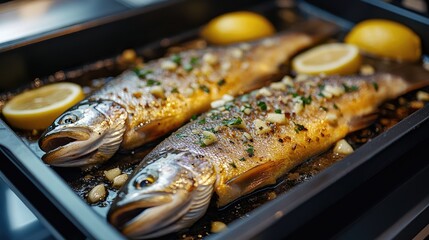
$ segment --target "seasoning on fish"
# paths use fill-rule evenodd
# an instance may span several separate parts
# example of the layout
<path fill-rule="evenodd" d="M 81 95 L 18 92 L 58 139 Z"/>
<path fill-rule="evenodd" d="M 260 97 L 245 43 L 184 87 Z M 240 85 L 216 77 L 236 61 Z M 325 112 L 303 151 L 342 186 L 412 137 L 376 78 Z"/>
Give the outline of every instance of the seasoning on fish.
<path fill-rule="evenodd" d="M 333 25 L 319 21 L 310 21 L 301 26 L 302 30 L 285 33 L 269 38 L 271 44 L 263 44 L 266 40 L 229 46 L 186 51 L 150 62 L 141 69 L 125 72 L 111 81 L 98 91 L 57 118 L 41 137 L 39 143 L 40 148 L 47 153 L 42 158 L 47 164 L 66 167 L 81 166 L 89 167 L 106 161 L 120 148 L 127 150 L 134 149 L 169 133 L 184 124 L 191 116 L 208 110 L 212 101 L 219 99 L 226 94 L 235 96 L 260 87 L 275 79 L 285 70 L 278 66 L 284 65 L 297 52 L 312 45 L 336 31 Z"/>
<path fill-rule="evenodd" d="M 325 151 L 349 133 L 367 126 L 375 119 L 377 107 L 383 102 L 429 82 L 409 84 L 402 78 L 392 74 L 377 74 L 369 76 L 314 78 L 299 82 L 285 84 L 286 90 L 282 90 L 278 86 L 265 88 L 263 92 L 271 94 L 260 94 L 260 90 L 253 91 L 206 113 L 181 128 L 163 141 L 150 153 L 144 159 L 121 189 L 108 214 L 108 220 L 129 238 L 147 238 L 156 237 L 188 227 L 205 213 L 213 192 L 217 195 L 217 206 L 223 206 L 257 189 L 275 183 L 277 179 L 299 164 L 312 157 Z M 211 132 L 216 136 L 217 141 L 209 145 L 203 144 L 205 130 Z M 243 106 L 253 109 L 248 115 L 243 112 Z M 200 119 L 205 119 L 203 124 L 199 123 Z"/>

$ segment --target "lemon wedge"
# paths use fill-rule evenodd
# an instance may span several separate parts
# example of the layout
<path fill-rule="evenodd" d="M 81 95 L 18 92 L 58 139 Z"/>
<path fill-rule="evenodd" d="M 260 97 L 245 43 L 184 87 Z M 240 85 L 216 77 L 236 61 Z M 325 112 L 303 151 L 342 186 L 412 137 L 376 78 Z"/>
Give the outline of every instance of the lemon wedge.
<path fill-rule="evenodd" d="M 292 67 L 297 73 L 313 75 L 322 74 L 330 75 L 337 74 L 343 75 L 350 74 L 357 72 L 361 64 L 361 57 L 359 53 L 359 49 L 353 45 L 341 43 L 330 43 L 328 44 L 324 44 L 304 52 L 295 57 L 292 62 Z"/>
<path fill-rule="evenodd" d="M 362 22 L 356 25 L 347 35 L 345 39 L 345 43 L 356 44 L 363 52 L 380 57 L 400 61 L 415 61 L 419 59 L 421 55 L 421 41 L 418 35 L 414 33 L 411 29 L 406 26 L 399 23 L 388 20 L 376 19 L 370 19 Z"/>
<path fill-rule="evenodd" d="M 212 44 L 227 44 L 251 40 L 268 36 L 273 34 L 276 31 L 271 22 L 261 15 L 256 13 L 245 11 L 240 11 L 223 14 L 213 19 L 203 28 L 201 33 L 202 37 Z"/>
<path fill-rule="evenodd" d="M 2 111 L 5 118 L 10 125 L 17 128 L 26 130 L 39 129 L 45 129 L 60 115 L 69 108 L 84 98 L 83 90 L 79 85 L 72 83 L 64 82 L 47 85 L 36 89 L 27 91 L 16 96 L 6 103 Z"/>

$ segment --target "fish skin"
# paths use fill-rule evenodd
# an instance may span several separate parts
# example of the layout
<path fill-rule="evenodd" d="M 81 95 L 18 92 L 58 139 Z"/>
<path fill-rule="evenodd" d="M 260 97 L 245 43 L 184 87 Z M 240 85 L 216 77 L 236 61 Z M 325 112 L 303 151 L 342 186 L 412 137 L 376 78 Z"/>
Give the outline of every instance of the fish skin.
<path fill-rule="evenodd" d="M 325 151 L 349 133 L 370 124 L 374 113 L 382 102 L 399 96 L 412 89 L 403 78 L 389 74 L 379 74 L 372 76 L 316 78 L 301 82 L 295 82 L 292 87 L 287 87 L 288 81 L 266 88 L 238 97 L 222 106 L 201 115 L 195 120 L 180 128 L 148 154 L 134 172 L 129 182 L 124 185 L 109 212 L 109 221 L 116 225 L 116 213 L 123 213 L 121 202 L 127 202 L 127 208 L 132 208 L 132 201 L 126 201 L 128 192 L 139 193 L 133 186 L 133 179 L 167 154 L 179 152 L 194 156 L 194 160 L 210 164 L 212 169 L 206 166 L 207 174 L 212 175 L 213 169 L 216 174 L 216 179 L 213 184 L 213 191 L 217 196 L 217 206 L 223 206 L 242 196 L 262 187 L 275 183 L 277 179 L 299 164 L 312 157 Z M 268 123 L 266 119 L 278 109 L 282 110 L 280 115 L 286 117 L 279 123 Z M 204 131 L 209 131 L 215 134 L 217 141 L 204 143 Z M 255 128 L 256 121 L 263 120 L 269 128 Z M 199 171 L 189 164 L 190 171 Z M 146 233 L 139 231 L 140 237 L 144 238 Z M 246 113 L 243 107 L 252 109 Z M 204 176 L 204 172 L 198 172 L 198 176 Z M 194 196 L 189 192 L 189 197 Z M 168 165 L 174 165 L 173 161 Z M 168 213 L 164 213 L 167 219 Z"/>
<path fill-rule="evenodd" d="M 287 63 L 290 58 L 299 51 L 312 45 L 336 31 L 331 25 L 322 25 L 321 21 L 308 22 L 308 27 L 300 31 L 287 32 L 251 43 L 243 43 L 225 47 L 210 47 L 206 49 L 185 51 L 179 54 L 180 62 L 172 56 L 151 61 L 138 71 L 139 77 L 134 71 L 127 71 L 106 84 L 103 88 L 88 97 L 85 101 L 103 104 L 103 101 L 113 102 L 122 106 L 127 114 L 124 133 L 120 144 L 113 153 L 120 148 L 126 150 L 134 149 L 167 134 L 180 127 L 194 115 L 208 110 L 212 101 L 220 98 L 226 94 L 234 96 L 256 89 L 275 79 L 282 72 L 280 66 Z M 47 159 L 46 163 L 58 166 L 70 166 L 62 161 L 55 161 L 58 157 L 53 146 L 66 152 L 68 144 L 60 146 L 60 140 L 68 137 L 67 128 L 73 127 L 73 123 L 67 126 L 54 124 L 40 138 L 39 145 L 46 153 L 43 159 Z M 83 159 L 74 160 L 73 166 L 95 165 L 108 159 L 113 155 L 104 153 L 98 154 L 90 153 L 94 156 L 106 156 L 103 158 L 93 159 L 88 155 Z M 118 116 L 112 115 L 105 118 L 115 121 Z M 66 118 L 68 113 L 66 112 L 57 119 Z M 88 126 L 90 132 L 94 126 Z M 122 131 L 123 127 L 117 126 Z M 109 131 L 114 132 L 114 128 Z"/>

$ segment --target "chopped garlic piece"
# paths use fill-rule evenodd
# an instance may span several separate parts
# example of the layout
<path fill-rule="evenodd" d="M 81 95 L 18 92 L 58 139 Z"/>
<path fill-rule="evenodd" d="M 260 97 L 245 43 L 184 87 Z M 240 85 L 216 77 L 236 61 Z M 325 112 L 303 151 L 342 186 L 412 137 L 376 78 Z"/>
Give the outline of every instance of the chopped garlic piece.
<path fill-rule="evenodd" d="M 249 133 L 245 132 L 244 131 L 243 136 L 244 138 L 248 140 L 252 140 L 253 139 L 251 135 Z"/>
<path fill-rule="evenodd" d="M 213 69 L 210 65 L 204 64 L 201 68 L 201 72 L 207 76 L 213 73 Z"/>
<path fill-rule="evenodd" d="M 338 118 L 337 114 L 333 113 L 327 113 L 325 117 L 326 121 L 327 121 L 332 124 L 336 124 L 338 119 Z"/>
<path fill-rule="evenodd" d="M 303 104 L 298 102 L 296 102 L 293 104 L 293 108 L 292 110 L 293 112 L 298 114 L 301 113 L 304 108 Z"/>
<path fill-rule="evenodd" d="M 222 62 L 221 66 L 221 70 L 224 71 L 228 71 L 231 67 L 231 63 L 228 61 L 224 62 Z"/>
<path fill-rule="evenodd" d="M 203 131 L 202 134 L 203 134 L 203 138 L 202 142 L 206 145 L 207 145 L 207 146 L 212 144 L 216 142 L 217 141 L 217 137 L 216 136 L 213 132 L 207 131 Z"/>
<path fill-rule="evenodd" d="M 170 60 L 166 60 L 161 63 L 161 68 L 167 70 L 173 70 L 177 69 L 178 66 L 177 63 L 174 62 Z"/>
<path fill-rule="evenodd" d="M 211 53 L 205 53 L 203 56 L 203 62 L 204 62 L 210 65 L 214 65 L 217 64 L 219 60 L 217 56 Z"/>
<path fill-rule="evenodd" d="M 293 86 L 293 80 L 290 76 L 286 75 L 286 77 L 285 75 L 281 81 L 283 83 L 288 86 L 294 87 Z"/>
<path fill-rule="evenodd" d="M 113 182 L 113 179 L 117 176 L 121 174 L 121 170 L 118 168 L 114 168 L 107 171 L 104 171 L 104 174 L 106 178 L 107 179 L 111 182 Z"/>
<path fill-rule="evenodd" d="M 96 186 L 88 193 L 87 201 L 91 203 L 96 203 L 100 201 L 104 200 L 107 194 L 104 184 L 100 184 Z"/>
<path fill-rule="evenodd" d="M 257 119 L 253 121 L 255 129 L 256 129 L 256 133 L 260 135 L 260 134 L 264 134 L 270 132 L 271 130 L 271 129 L 265 121 L 258 119 Z"/>
<path fill-rule="evenodd" d="M 270 84 L 270 88 L 276 90 L 285 91 L 286 89 L 286 84 L 282 82 L 274 82 Z"/>
<path fill-rule="evenodd" d="M 127 181 L 128 177 L 128 175 L 126 174 L 122 174 L 117 176 L 113 179 L 113 184 L 111 185 L 115 188 L 119 188 L 122 187 L 123 184 Z"/>
<path fill-rule="evenodd" d="M 275 43 L 274 39 L 266 38 L 268 39 L 263 40 L 262 45 L 266 47 L 270 47 L 274 45 Z"/>
<path fill-rule="evenodd" d="M 417 100 L 422 101 L 429 101 L 429 93 L 422 91 L 418 91 L 416 95 L 417 95 L 416 98 L 417 96 Z"/>
<path fill-rule="evenodd" d="M 234 100 L 234 97 L 230 95 L 226 94 L 222 96 L 222 100 L 225 100 L 223 101 L 228 102 Z"/>
<path fill-rule="evenodd" d="M 375 73 L 375 71 L 374 67 L 370 66 L 372 65 L 364 64 L 366 65 L 362 65 L 360 69 L 360 74 L 363 75 L 371 75 Z"/>
<path fill-rule="evenodd" d="M 214 233 L 218 233 L 226 229 L 227 227 L 228 226 L 224 223 L 219 221 L 214 221 L 213 223 L 212 221 L 211 228 L 211 232 Z"/>
<path fill-rule="evenodd" d="M 284 114 L 274 113 L 268 113 L 266 119 L 266 121 L 274 123 L 282 124 L 286 124 L 287 120 Z"/>
<path fill-rule="evenodd" d="M 211 108 L 217 108 L 221 107 L 225 105 L 225 101 L 221 99 L 219 100 L 218 100 L 211 102 Z"/>
<path fill-rule="evenodd" d="M 233 57 L 239 59 L 243 57 L 243 52 L 242 50 L 238 48 L 235 48 L 231 50 L 231 53 Z"/>
<path fill-rule="evenodd" d="M 353 151 L 354 151 L 352 147 L 346 140 L 342 139 L 341 138 L 336 144 L 334 148 L 334 153 L 347 155 L 353 153 Z"/>
<path fill-rule="evenodd" d="M 305 81 L 309 79 L 309 76 L 305 74 L 299 74 L 295 77 L 295 81 L 300 82 Z"/>
<path fill-rule="evenodd" d="M 151 86 L 150 93 L 153 95 L 157 98 L 162 98 L 166 95 L 164 95 L 164 91 L 163 87 L 159 86 L 153 86 L 152 88 Z"/>
<path fill-rule="evenodd" d="M 323 94 L 328 93 L 329 93 L 337 97 L 338 97 L 344 94 L 345 92 L 345 91 L 344 87 L 340 86 L 338 86 L 326 85 L 324 89 Z"/>
<path fill-rule="evenodd" d="M 244 114 L 249 115 L 251 113 L 251 109 L 249 108 L 245 108 L 247 109 L 244 109 L 243 113 L 244 111 Z"/>
<path fill-rule="evenodd" d="M 189 97 L 193 95 L 194 91 L 194 89 L 190 88 L 186 88 L 185 90 L 184 88 L 183 94 L 184 96 Z"/>
<path fill-rule="evenodd" d="M 249 68 L 250 65 L 249 62 L 245 61 L 241 63 L 241 69 L 245 70 Z"/>
<path fill-rule="evenodd" d="M 271 91 L 270 91 L 265 87 L 261 88 L 258 92 L 258 95 L 266 96 L 267 97 L 272 95 Z"/>

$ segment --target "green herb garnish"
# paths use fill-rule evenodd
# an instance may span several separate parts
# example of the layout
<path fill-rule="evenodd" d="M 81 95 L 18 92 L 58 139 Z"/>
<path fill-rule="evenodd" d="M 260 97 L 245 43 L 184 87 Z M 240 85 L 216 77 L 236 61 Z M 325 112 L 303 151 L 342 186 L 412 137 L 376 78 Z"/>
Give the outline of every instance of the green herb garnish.
<path fill-rule="evenodd" d="M 379 86 L 376 82 L 374 82 L 372 83 L 372 84 L 376 92 L 377 90 L 378 92 Z"/>
<path fill-rule="evenodd" d="M 190 64 L 193 66 L 197 65 L 199 60 L 197 57 L 192 57 L 190 60 Z"/>
<path fill-rule="evenodd" d="M 178 138 L 182 138 L 187 137 L 187 135 L 182 133 L 178 133 L 180 134 L 176 134 L 177 139 Z"/>
<path fill-rule="evenodd" d="M 275 109 L 275 113 L 280 114 L 281 114 L 281 109 Z"/>
<path fill-rule="evenodd" d="M 264 111 L 267 110 L 267 106 L 265 102 L 261 101 L 258 101 L 257 103 L 257 107 L 258 105 L 261 109 L 262 110 Z"/>
<path fill-rule="evenodd" d="M 298 132 L 303 131 L 308 130 L 304 127 L 305 126 L 297 123 L 293 123 L 295 124 L 295 129 L 293 129 L 297 132 L 295 133 L 300 133 Z"/>
<path fill-rule="evenodd" d="M 171 91 L 171 93 L 179 93 L 178 88 L 173 88 Z"/>
<path fill-rule="evenodd" d="M 162 84 L 158 81 L 153 79 L 148 79 L 147 82 L 148 83 L 145 85 L 149 86 L 153 86 L 160 85 Z"/>
<path fill-rule="evenodd" d="M 197 122 L 200 124 L 205 124 L 206 123 L 206 119 L 204 118 L 201 119 Z"/>
<path fill-rule="evenodd" d="M 136 68 L 135 70 L 134 68 L 134 71 L 140 79 L 141 78 L 146 78 L 147 75 L 152 73 L 154 72 L 150 69 L 140 69 Z"/>
<path fill-rule="evenodd" d="M 247 160 L 243 157 L 238 160 L 240 161 L 245 161 Z"/>
<path fill-rule="evenodd" d="M 222 86 L 226 83 L 225 79 L 222 79 L 218 81 L 217 84 L 218 86 Z"/>
<path fill-rule="evenodd" d="M 231 162 L 228 164 L 234 168 L 237 168 L 236 164 L 234 162 Z"/>
<path fill-rule="evenodd" d="M 353 85 L 351 86 L 345 85 L 347 84 L 342 84 L 344 88 L 345 92 L 349 93 L 350 92 L 354 92 L 359 90 L 358 86 Z"/>
<path fill-rule="evenodd" d="M 334 103 L 333 105 L 334 109 L 337 109 L 338 111 L 339 107 Z"/>
<path fill-rule="evenodd" d="M 255 156 L 254 155 L 254 147 L 251 145 L 247 145 L 249 146 L 246 150 L 247 154 L 248 152 L 249 157 Z"/>
<path fill-rule="evenodd" d="M 198 115 L 192 115 L 191 118 L 191 120 L 196 120 L 198 117 Z"/>
<path fill-rule="evenodd" d="M 242 124 L 242 119 L 240 117 L 236 117 L 231 119 L 226 119 L 222 121 L 223 125 L 233 126 L 237 126 Z"/>
<path fill-rule="evenodd" d="M 310 105 L 312 101 L 311 95 L 307 97 L 303 96 L 301 96 L 301 100 L 302 100 L 304 106 L 306 105 Z"/>
<path fill-rule="evenodd" d="M 182 59 L 179 54 L 175 54 L 173 55 L 172 55 L 170 59 L 172 60 L 170 61 L 172 61 L 179 65 L 181 64 L 181 61 Z"/>
<path fill-rule="evenodd" d="M 200 85 L 200 87 L 199 88 L 203 91 L 207 93 L 210 93 L 210 89 L 206 86 L 204 85 Z"/>
<path fill-rule="evenodd" d="M 188 72 L 189 72 L 193 70 L 193 66 L 190 64 L 184 64 L 183 69 Z"/>
<path fill-rule="evenodd" d="M 325 110 L 323 111 L 328 111 L 328 108 L 321 106 L 320 105 L 320 109 Z"/>

